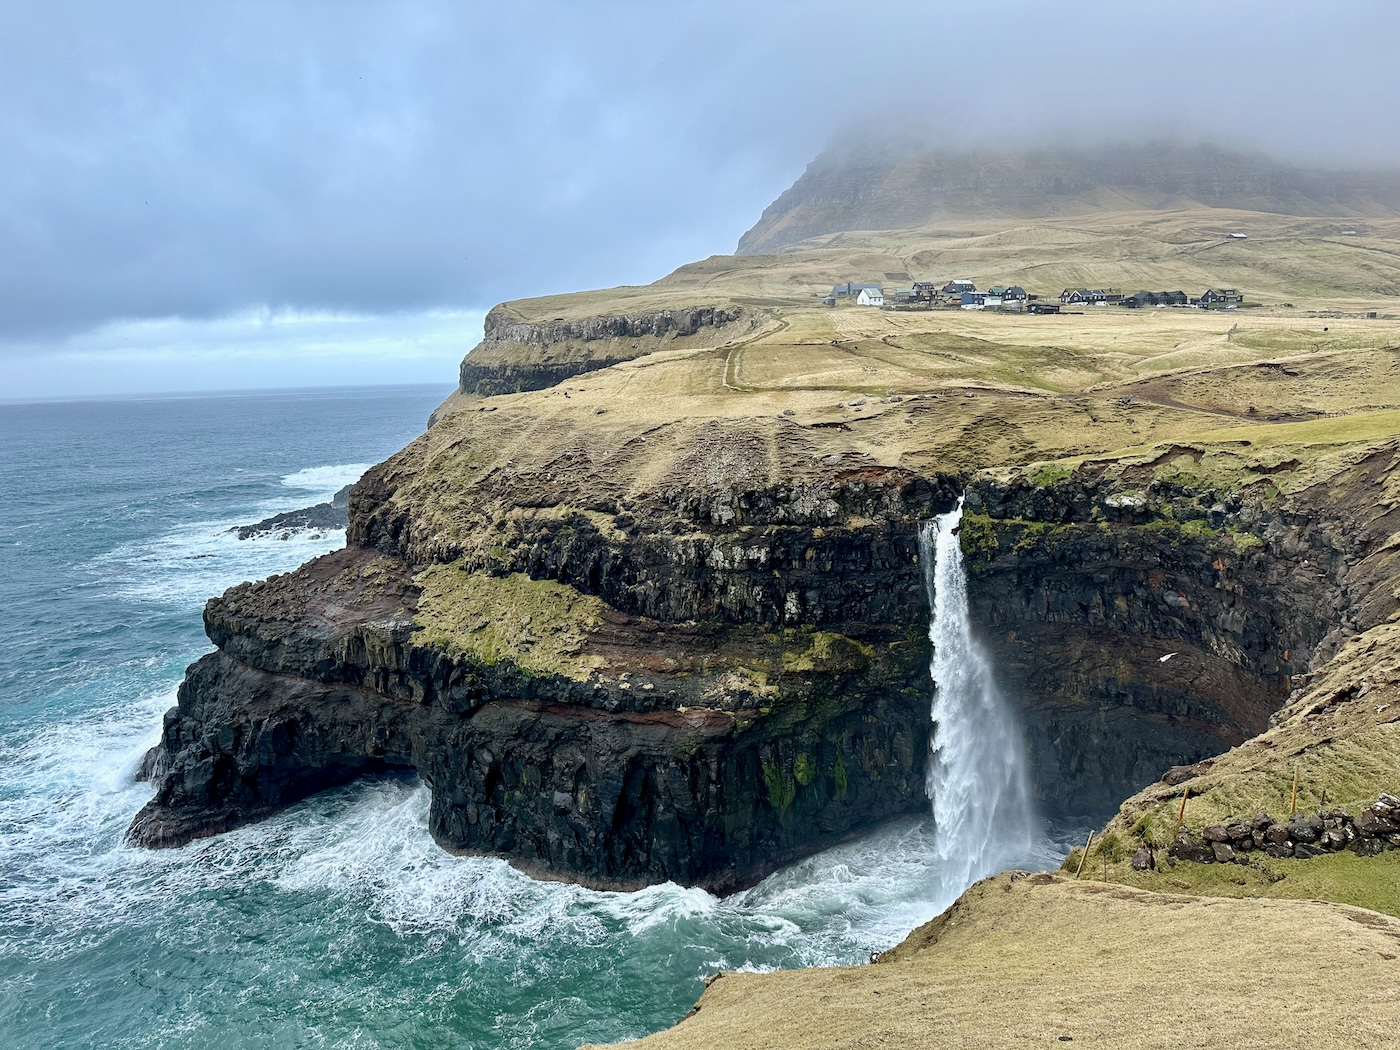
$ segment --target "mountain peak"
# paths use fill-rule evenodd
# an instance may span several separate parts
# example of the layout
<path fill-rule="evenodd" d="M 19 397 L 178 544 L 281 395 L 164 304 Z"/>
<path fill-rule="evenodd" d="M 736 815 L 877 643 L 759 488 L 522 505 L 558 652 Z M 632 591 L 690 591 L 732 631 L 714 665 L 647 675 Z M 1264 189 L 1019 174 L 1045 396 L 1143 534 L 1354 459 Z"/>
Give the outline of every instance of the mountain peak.
<path fill-rule="evenodd" d="M 815 237 L 856 230 L 906 229 L 970 217 L 1000 216 L 1032 218 L 1104 210 L 1172 210 L 1202 206 L 1312 217 L 1400 216 L 1400 172 L 1334 171 L 1302 167 L 1212 145 L 1153 142 L 1039 148 L 1025 151 L 971 150 L 874 143 L 847 144 L 821 153 L 739 241 L 738 254 L 761 254 L 782 250 Z"/>

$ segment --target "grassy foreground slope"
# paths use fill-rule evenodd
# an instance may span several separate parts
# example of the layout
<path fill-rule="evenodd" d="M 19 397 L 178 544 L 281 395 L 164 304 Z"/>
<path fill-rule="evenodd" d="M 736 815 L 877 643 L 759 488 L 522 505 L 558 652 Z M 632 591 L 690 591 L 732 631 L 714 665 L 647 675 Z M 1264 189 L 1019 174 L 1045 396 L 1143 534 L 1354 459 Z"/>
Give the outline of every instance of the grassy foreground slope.
<path fill-rule="evenodd" d="M 1391 1046 L 1400 1024 L 1400 921 L 1373 912 L 1314 902 L 1235 901 L 1164 894 L 1049 875 L 1005 874 L 975 885 L 945 914 L 921 928 L 872 966 L 756 974 L 726 974 L 711 983 L 694 1013 L 674 1028 L 631 1044 L 641 1050 L 791 1050 L 878 1047 L 1010 1050 L 1072 1043 L 1154 1050 L 1279 1046 L 1342 1048 Z"/>

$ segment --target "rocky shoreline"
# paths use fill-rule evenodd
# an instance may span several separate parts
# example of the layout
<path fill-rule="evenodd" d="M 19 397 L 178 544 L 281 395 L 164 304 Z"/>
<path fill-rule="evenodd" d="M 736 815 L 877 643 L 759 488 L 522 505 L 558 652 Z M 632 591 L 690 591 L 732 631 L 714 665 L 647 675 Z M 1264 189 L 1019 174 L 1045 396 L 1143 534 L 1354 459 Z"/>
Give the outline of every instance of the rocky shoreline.
<path fill-rule="evenodd" d="M 748 307 L 698 306 L 569 320 L 493 310 L 485 342 L 464 360 L 461 386 L 420 439 L 369 472 L 347 495 L 347 547 L 284 576 L 233 588 L 205 607 L 205 631 L 218 649 L 191 667 L 148 768 L 156 794 L 131 825 L 132 842 L 167 847 L 255 820 L 331 785 L 376 772 L 416 773 L 431 790 L 430 831 L 446 849 L 499 854 L 530 870 L 598 885 L 637 886 L 668 880 L 725 891 L 749 885 L 783 863 L 895 816 L 922 810 L 930 731 L 928 611 L 918 550 L 918 525 L 966 498 L 960 540 L 967 565 L 970 614 L 1025 722 L 1034 791 L 1046 817 L 1101 820 L 1170 767 L 1194 763 L 1253 739 L 1342 641 L 1398 611 L 1392 587 L 1400 513 L 1375 495 L 1389 476 L 1394 440 L 1351 455 L 1312 483 L 1278 487 L 1303 461 L 1169 441 L 1142 455 L 982 470 L 999 455 L 1030 457 L 1024 437 L 991 451 L 1013 409 L 1037 425 L 1058 412 L 1079 419 L 1079 403 L 1017 391 L 982 409 L 983 394 L 934 392 L 852 399 L 739 391 L 741 335 L 775 319 Z M 1103 426 L 1133 426 L 1132 398 L 1112 398 Z M 851 353 L 841 340 L 798 345 L 802 355 Z M 562 383 L 579 368 L 607 370 L 586 385 Z M 697 386 L 674 396 L 667 367 Z M 618 350 L 649 362 L 610 370 Z M 652 398 L 630 393 L 662 376 Z M 285 515 L 252 528 L 292 527 Z"/>
<path fill-rule="evenodd" d="M 253 524 L 231 528 L 239 540 L 248 540 L 278 534 L 278 538 L 285 539 L 294 531 L 313 530 L 331 530 L 348 528 L 349 518 L 348 508 L 349 492 L 353 485 L 346 485 L 336 492 L 330 501 L 300 509 L 276 514 Z"/>

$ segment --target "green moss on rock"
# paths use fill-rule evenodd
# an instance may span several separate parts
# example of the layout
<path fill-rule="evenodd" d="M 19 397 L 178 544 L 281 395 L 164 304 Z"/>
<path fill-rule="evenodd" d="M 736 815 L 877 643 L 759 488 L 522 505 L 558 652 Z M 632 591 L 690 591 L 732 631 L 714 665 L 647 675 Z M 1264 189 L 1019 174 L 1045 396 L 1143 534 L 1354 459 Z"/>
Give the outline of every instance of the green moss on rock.
<path fill-rule="evenodd" d="M 602 601 L 552 581 L 533 580 L 521 573 L 502 577 L 463 571 L 459 566 L 437 564 L 421 570 L 413 579 L 422 590 L 414 623 L 420 628 L 413 641 L 420 646 L 439 649 L 453 656 L 488 664 L 507 659 L 527 672 L 585 679 L 603 660 L 583 653 L 586 638 L 601 621 Z"/>

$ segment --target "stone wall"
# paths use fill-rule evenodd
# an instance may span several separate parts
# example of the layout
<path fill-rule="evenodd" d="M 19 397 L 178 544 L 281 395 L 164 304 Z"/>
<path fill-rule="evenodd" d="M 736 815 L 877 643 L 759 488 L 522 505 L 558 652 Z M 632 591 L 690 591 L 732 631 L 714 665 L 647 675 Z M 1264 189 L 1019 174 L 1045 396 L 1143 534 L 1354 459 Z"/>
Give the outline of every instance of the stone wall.
<path fill-rule="evenodd" d="M 1319 855 L 1349 850 L 1361 856 L 1375 856 L 1389 849 L 1400 849 L 1400 797 L 1383 792 L 1377 801 L 1354 816 L 1342 808 L 1325 809 L 1310 815 L 1295 814 L 1284 820 L 1276 820 L 1264 811 L 1246 819 L 1227 819 L 1224 823 L 1204 828 L 1199 839 L 1182 829 L 1166 852 L 1169 865 L 1178 861 L 1249 864 L 1251 855 L 1257 852 L 1273 858 L 1308 859 Z M 1134 857 L 1133 866 L 1141 871 L 1156 865 L 1155 855 L 1145 846 Z"/>

